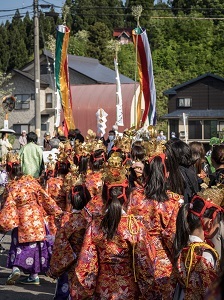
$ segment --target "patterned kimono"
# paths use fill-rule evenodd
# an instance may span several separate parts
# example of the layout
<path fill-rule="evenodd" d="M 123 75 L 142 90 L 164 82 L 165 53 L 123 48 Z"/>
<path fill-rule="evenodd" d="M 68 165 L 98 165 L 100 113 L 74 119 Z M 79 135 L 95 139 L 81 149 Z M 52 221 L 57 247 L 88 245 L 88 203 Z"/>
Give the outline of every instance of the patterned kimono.
<path fill-rule="evenodd" d="M 160 203 L 154 200 L 149 200 L 145 198 L 143 189 L 141 187 L 134 189 L 130 196 L 130 201 L 127 208 L 127 213 L 142 217 L 142 220 L 151 238 L 153 244 L 156 250 L 155 273 L 155 285 L 149 287 L 148 299 L 172 299 L 174 288 L 170 283 L 172 271 L 172 257 L 171 253 L 172 249 L 172 245 L 176 229 L 176 219 L 180 204 L 181 196 L 171 192 L 167 192 L 169 200 Z"/>
<path fill-rule="evenodd" d="M 103 183 L 102 180 L 102 172 L 98 171 L 96 172 L 88 172 L 86 176 L 85 181 L 86 186 L 88 189 L 92 197 L 93 197 L 98 194 L 101 193 Z"/>
<path fill-rule="evenodd" d="M 83 215 L 83 211 L 73 210 L 71 214 L 69 214 L 69 219 L 67 213 L 66 217 L 67 221 L 57 232 L 56 236 L 52 255 L 50 263 L 49 273 L 54 277 L 58 277 L 68 271 L 68 278 L 70 294 L 71 300 L 76 299 L 81 299 L 81 296 L 86 294 L 83 289 L 78 282 L 77 278 L 74 271 L 78 256 L 80 252 L 82 245 L 87 224 L 87 222 Z M 61 287 L 61 291 L 58 292 L 61 293 L 61 299 L 64 299 L 62 294 L 67 292 L 67 284 L 65 280 Z"/>
<path fill-rule="evenodd" d="M 51 253 L 51 244 L 45 239 L 49 232 L 46 227 L 44 218 L 46 214 L 56 215 L 56 216 L 62 213 L 61 209 L 56 204 L 54 200 L 49 197 L 36 180 L 32 176 L 28 175 L 29 176 L 22 176 L 19 180 L 14 180 L 8 184 L 4 193 L 5 202 L 4 206 L 0 212 L 0 228 L 4 231 L 12 230 L 12 240 L 8 258 L 7 267 L 11 268 L 15 266 L 22 268 L 24 272 L 33 273 L 45 272 L 48 269 L 49 257 Z"/>
<path fill-rule="evenodd" d="M 60 208 L 64 211 L 66 210 L 66 194 L 64 190 L 63 191 L 64 178 L 54 177 L 52 177 L 47 180 L 46 191 L 51 198 L 54 199 L 54 200 Z M 57 230 L 57 227 L 60 227 L 60 225 L 57 221 L 56 223 L 55 220 L 54 216 L 49 216 L 46 218 L 50 232 L 53 235 L 55 235 Z"/>
<path fill-rule="evenodd" d="M 177 264 L 177 268 L 178 272 L 177 275 L 179 286 L 180 293 L 177 299 L 181 299 L 190 300 L 195 299 L 200 300 L 204 300 L 209 288 L 217 281 L 220 273 L 219 266 L 214 262 L 218 260 L 218 255 L 216 251 L 209 245 L 205 243 L 200 239 L 193 236 L 189 236 L 194 238 L 195 242 L 191 242 L 187 247 L 183 249 L 178 260 Z M 219 298 L 213 298 L 214 300 Z"/>
<path fill-rule="evenodd" d="M 148 286 L 153 280 L 153 262 L 155 258 L 155 253 L 150 244 L 150 239 L 146 234 L 145 230 L 142 224 L 133 217 L 123 214 L 118 227 L 117 232 L 112 240 L 107 239 L 100 226 L 101 225 L 102 217 L 95 218 L 89 226 L 87 230 L 79 257 L 76 269 L 76 273 L 80 283 L 88 294 L 91 299 L 108 299 L 119 300 L 126 299 L 130 300 L 147 299 Z"/>

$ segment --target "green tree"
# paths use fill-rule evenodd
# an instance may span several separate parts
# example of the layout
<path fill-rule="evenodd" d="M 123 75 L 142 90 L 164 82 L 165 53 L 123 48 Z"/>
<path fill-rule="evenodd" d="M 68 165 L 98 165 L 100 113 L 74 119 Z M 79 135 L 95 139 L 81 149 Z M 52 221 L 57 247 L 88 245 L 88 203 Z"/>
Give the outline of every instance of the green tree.
<path fill-rule="evenodd" d="M 87 52 L 88 42 L 89 32 L 85 30 L 84 30 L 77 32 L 75 35 L 70 37 L 68 51 L 69 54 L 81 56 L 87 56 Z"/>
<path fill-rule="evenodd" d="M 143 10 L 140 19 L 140 23 L 141 27 L 147 28 L 150 17 L 152 15 L 152 11 L 154 0 L 146 0 L 148 1 L 142 0 L 128 0 L 130 1 L 126 1 L 126 3 L 125 7 L 126 7 L 125 11 L 126 17 L 125 22 L 125 26 L 128 27 L 135 28 L 137 23 L 136 24 L 136 20 L 132 14 L 132 7 L 141 5 Z"/>
<path fill-rule="evenodd" d="M 108 53 L 110 53 L 110 52 L 107 46 L 109 39 L 110 41 L 111 34 L 108 28 L 105 24 L 100 22 L 96 22 L 94 25 L 90 26 L 89 33 L 89 42 L 87 50 L 88 57 L 89 56 L 93 58 L 96 58 L 103 64 L 107 65 L 109 59 L 108 58 Z"/>
<path fill-rule="evenodd" d="M 10 55 L 10 49 L 8 43 L 8 32 L 6 26 L 2 25 L 0 25 L 0 69 L 2 72 L 6 72 L 8 68 L 8 64 Z"/>

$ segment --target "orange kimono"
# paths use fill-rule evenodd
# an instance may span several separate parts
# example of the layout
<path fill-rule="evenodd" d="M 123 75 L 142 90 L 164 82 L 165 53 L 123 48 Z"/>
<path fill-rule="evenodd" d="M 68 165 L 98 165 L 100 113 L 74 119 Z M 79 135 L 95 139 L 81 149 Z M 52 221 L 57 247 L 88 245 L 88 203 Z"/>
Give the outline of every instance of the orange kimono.
<path fill-rule="evenodd" d="M 102 217 L 95 218 L 87 229 L 83 244 L 79 257 L 76 269 L 76 274 L 86 293 L 93 299 L 108 299 L 119 300 L 126 299 L 130 300 L 147 299 L 148 286 L 153 280 L 153 263 L 155 258 L 153 248 L 150 244 L 150 239 L 146 234 L 145 230 L 142 224 L 131 216 L 123 214 L 118 227 L 117 232 L 112 240 L 108 240 L 102 231 L 101 226 Z"/>
<path fill-rule="evenodd" d="M 170 283 L 172 271 L 172 253 L 171 255 L 173 241 L 176 229 L 176 219 L 180 204 L 178 201 L 181 200 L 181 196 L 168 191 L 169 200 L 163 202 L 159 202 L 155 200 L 150 200 L 145 198 L 143 188 L 135 188 L 131 194 L 127 209 L 127 213 L 142 217 L 142 221 L 145 226 L 154 246 L 156 250 L 155 271 L 155 285 L 149 287 L 148 299 L 167 299 L 172 299 L 174 288 Z M 160 294 L 155 297 L 155 291 Z"/>
<path fill-rule="evenodd" d="M 63 188 L 64 180 L 64 178 L 56 177 L 50 177 L 47 181 L 46 187 L 46 191 L 48 194 L 56 203 L 62 210 L 62 211 L 66 211 L 66 194 Z M 46 219 L 50 233 L 50 234 L 55 235 L 57 230 L 57 226 L 59 229 L 61 225 L 60 222 L 56 222 L 54 216 L 47 216 Z"/>
<path fill-rule="evenodd" d="M 99 193 L 101 194 L 102 187 L 103 183 L 102 180 L 102 172 L 100 171 L 96 171 L 98 172 L 88 172 L 86 176 L 85 181 L 86 186 L 88 189 L 92 197 L 99 194 Z"/>
<path fill-rule="evenodd" d="M 64 272 L 68 272 L 70 296 L 72 300 L 78 297 L 84 296 L 85 293 L 82 287 L 79 283 L 75 274 L 75 268 L 76 264 L 82 245 L 86 229 L 87 222 L 83 215 L 83 211 L 74 210 L 69 215 L 67 212 L 66 217 L 67 221 L 57 232 L 53 249 L 52 257 L 51 258 L 49 272 L 53 277 L 57 277 L 61 276 Z"/>
<path fill-rule="evenodd" d="M 6 187 L 4 194 L 5 202 L 4 206 L 0 212 L 0 226 L 4 231 L 8 231 L 14 228 L 18 227 L 18 235 L 19 243 L 42 241 L 44 240 L 46 235 L 45 222 L 45 215 L 60 215 L 62 212 L 53 199 L 49 197 L 39 184 L 36 179 L 29 175 L 24 175 L 20 179 L 11 181 Z"/>

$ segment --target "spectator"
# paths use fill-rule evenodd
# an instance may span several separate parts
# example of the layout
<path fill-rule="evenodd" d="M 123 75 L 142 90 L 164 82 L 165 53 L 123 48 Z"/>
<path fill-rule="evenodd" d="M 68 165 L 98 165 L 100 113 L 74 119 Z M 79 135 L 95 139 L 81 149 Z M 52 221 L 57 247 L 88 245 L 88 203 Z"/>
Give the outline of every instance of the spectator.
<path fill-rule="evenodd" d="M 9 141 L 7 135 L 7 133 L 2 133 L 2 138 L 0 140 L 0 154 L 2 161 L 2 163 L 5 163 L 6 162 L 6 158 L 8 151 L 12 149 L 12 146 Z"/>
<path fill-rule="evenodd" d="M 41 174 L 44 169 L 43 158 L 43 152 L 41 148 L 37 144 L 38 137 L 37 137 L 36 133 L 30 131 L 27 135 L 27 144 L 21 148 L 19 153 L 22 169 L 23 174 L 33 176 L 34 178 L 38 178 Z"/>
<path fill-rule="evenodd" d="M 113 147 L 114 146 L 114 142 L 116 134 L 114 130 L 110 130 L 109 133 L 108 139 L 104 142 L 106 143 L 104 143 L 107 148 L 107 153 L 109 153 Z"/>
<path fill-rule="evenodd" d="M 164 131 L 160 131 L 159 135 L 157 137 L 157 141 L 166 141 L 166 137 L 163 132 Z"/>
<path fill-rule="evenodd" d="M 51 149 L 51 147 L 49 143 L 51 138 L 50 132 L 45 132 L 44 137 L 43 150 L 46 151 L 50 151 Z"/>
<path fill-rule="evenodd" d="M 27 144 L 27 139 L 26 132 L 27 131 L 23 130 L 20 137 L 19 136 L 19 140 L 20 148 Z"/>

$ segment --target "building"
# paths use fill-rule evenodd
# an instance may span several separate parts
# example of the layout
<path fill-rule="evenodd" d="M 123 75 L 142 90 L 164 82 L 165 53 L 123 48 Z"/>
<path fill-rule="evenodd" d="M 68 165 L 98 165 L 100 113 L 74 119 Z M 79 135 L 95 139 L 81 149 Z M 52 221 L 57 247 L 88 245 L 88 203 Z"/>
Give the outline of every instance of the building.
<path fill-rule="evenodd" d="M 133 42 L 132 37 L 132 29 L 130 28 L 115 28 L 113 32 L 113 37 L 118 41 L 119 41 L 120 44 L 126 44 L 131 43 Z"/>
<path fill-rule="evenodd" d="M 211 137 L 218 137 L 224 133 L 224 78 L 210 73 L 207 73 L 203 75 L 169 89 L 163 93 L 168 97 L 168 113 L 161 118 L 168 120 L 168 133 L 170 137 L 171 132 L 175 132 L 177 137 L 178 137 L 189 142 L 195 141 L 199 141 L 204 143 L 208 143 Z"/>
<path fill-rule="evenodd" d="M 90 126 L 95 123 L 91 120 L 95 120 L 95 108 L 99 107 L 100 102 L 106 112 L 108 107 L 114 105 L 114 112 L 116 108 L 116 79 L 115 71 L 101 65 L 97 59 L 68 55 L 69 73 L 70 83 L 72 87 L 72 93 L 74 116 L 80 120 L 74 123 L 85 135 L 85 130 L 92 127 Z M 9 128 L 15 130 L 17 138 L 15 144 L 15 148 L 19 147 L 18 138 L 22 130 L 31 131 L 35 131 L 35 95 L 34 72 L 34 61 L 32 61 L 19 70 L 15 69 L 12 74 L 12 82 L 13 94 L 16 99 L 15 109 L 8 115 L 9 124 Z M 44 51 L 40 58 L 40 100 L 41 122 L 41 141 L 45 132 L 49 130 L 52 135 L 54 131 L 56 99 L 54 75 L 54 63 L 52 55 L 49 51 Z M 130 107 L 132 102 L 134 92 L 138 85 L 131 79 L 120 74 L 121 86 L 125 85 L 125 90 L 130 91 L 125 93 L 129 99 L 123 99 Z M 89 95 L 88 109 L 93 109 L 94 116 L 86 118 L 87 108 L 82 106 L 87 102 L 83 101 L 85 95 Z M 96 97 L 96 92 L 98 86 L 104 87 L 101 91 L 101 98 L 103 102 Z M 83 124 L 83 120 L 87 121 L 82 129 Z M 115 92 L 112 98 L 111 91 Z M 77 111 L 79 111 L 79 115 L 75 116 Z M 3 124 L 3 118 L 0 122 Z M 110 126 L 110 120 L 107 125 Z M 81 110 L 83 115 L 80 116 Z M 111 120 L 111 115 L 109 119 Z"/>

